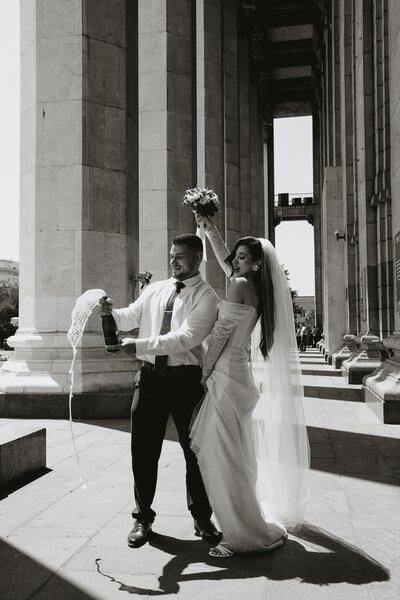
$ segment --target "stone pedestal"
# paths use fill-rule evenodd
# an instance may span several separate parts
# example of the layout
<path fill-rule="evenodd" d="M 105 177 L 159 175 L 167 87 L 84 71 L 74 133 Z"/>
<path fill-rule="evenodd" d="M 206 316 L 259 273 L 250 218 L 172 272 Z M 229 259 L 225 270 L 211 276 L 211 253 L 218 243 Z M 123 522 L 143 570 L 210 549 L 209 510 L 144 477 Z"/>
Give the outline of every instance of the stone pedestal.
<path fill-rule="evenodd" d="M 342 344 L 337 350 L 337 351 L 333 353 L 331 359 L 331 363 L 334 367 L 335 369 L 339 369 L 344 361 L 348 359 L 349 358 L 351 354 L 347 345 L 348 344 Z"/>
<path fill-rule="evenodd" d="M 380 366 L 381 356 L 378 345 L 382 341 L 376 336 L 367 334 L 359 338 L 356 335 L 354 342 L 356 343 L 357 347 L 351 354 L 349 358 L 342 363 L 342 375 L 349 384 L 360 384 L 365 376 L 371 373 Z"/>
<path fill-rule="evenodd" d="M 349 333 L 342 337 L 344 342 L 332 356 L 332 363 L 336 369 L 341 368 L 343 362 L 349 359 L 353 352 L 357 351 L 357 344 L 355 340 L 355 335 Z"/>
<path fill-rule="evenodd" d="M 398 335 L 384 340 L 383 345 L 388 351 L 390 356 L 376 368 L 372 374 L 364 377 L 363 382 L 365 401 L 374 411 L 384 423 L 396 424 L 400 424 L 400 335 Z"/>

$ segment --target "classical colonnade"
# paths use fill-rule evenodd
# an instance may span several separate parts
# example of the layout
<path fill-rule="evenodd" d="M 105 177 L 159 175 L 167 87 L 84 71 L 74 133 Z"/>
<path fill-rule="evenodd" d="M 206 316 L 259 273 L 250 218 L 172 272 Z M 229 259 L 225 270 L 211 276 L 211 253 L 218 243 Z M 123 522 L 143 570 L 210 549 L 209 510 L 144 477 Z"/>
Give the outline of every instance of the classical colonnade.
<path fill-rule="evenodd" d="M 399 421 L 400 307 L 400 255 L 400 3 L 395 0 L 313 0 L 257 3 L 251 0 L 24 0 L 21 4 L 21 204 L 20 327 L 13 341 L 16 352 L 0 371 L 0 410 L 8 416 L 65 414 L 71 353 L 66 336 L 75 299 L 88 288 L 104 288 L 118 306 L 127 304 L 138 292 L 137 275 L 150 270 L 155 280 L 168 275 L 168 250 L 173 235 L 194 229 L 193 215 L 181 206 L 182 191 L 197 184 L 215 189 L 221 203 L 220 226 L 229 244 L 244 232 L 274 238 L 273 117 L 313 114 L 314 213 L 317 322 L 324 328 L 326 357 L 352 381 L 365 381 L 366 399 L 386 421 Z M 123 414 L 131 394 L 133 361 L 104 353 L 98 316 L 91 316 L 77 361 L 76 393 L 81 398 L 82 416 Z M 206 266 L 208 281 L 223 297 L 226 283 L 212 257 Z M 294 64 L 286 62 L 291 47 Z"/>

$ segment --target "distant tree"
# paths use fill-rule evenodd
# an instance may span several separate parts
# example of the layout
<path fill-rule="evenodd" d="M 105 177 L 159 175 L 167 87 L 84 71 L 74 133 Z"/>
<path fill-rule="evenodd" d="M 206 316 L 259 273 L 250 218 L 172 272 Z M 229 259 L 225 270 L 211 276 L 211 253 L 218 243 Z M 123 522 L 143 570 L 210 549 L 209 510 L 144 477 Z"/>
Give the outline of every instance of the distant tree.
<path fill-rule="evenodd" d="M 290 286 L 290 276 L 289 272 L 285 267 L 284 271 L 287 279 L 289 283 L 289 287 L 293 305 L 293 310 L 294 314 L 299 314 L 301 311 L 300 307 L 299 307 L 295 301 L 295 298 L 299 297 L 298 296 L 298 292 L 297 290 L 293 290 Z"/>
<path fill-rule="evenodd" d="M 12 317 L 18 316 L 18 288 L 10 288 L 12 287 L 0 286 L 0 346 L 2 347 L 5 339 L 14 334 L 17 328 L 9 322 Z"/>
<path fill-rule="evenodd" d="M 315 325 L 315 313 L 314 309 L 311 309 L 305 316 L 305 321 L 306 325 L 310 328 L 313 328 Z"/>

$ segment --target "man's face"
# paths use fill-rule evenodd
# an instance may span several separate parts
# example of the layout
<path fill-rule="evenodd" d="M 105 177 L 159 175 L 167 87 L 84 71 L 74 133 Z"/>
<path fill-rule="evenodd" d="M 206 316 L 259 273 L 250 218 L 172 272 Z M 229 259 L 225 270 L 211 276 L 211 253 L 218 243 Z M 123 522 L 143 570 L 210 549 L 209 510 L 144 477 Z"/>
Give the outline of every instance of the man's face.
<path fill-rule="evenodd" d="M 181 281 L 189 278 L 195 275 L 199 272 L 199 267 L 202 257 L 201 253 L 194 252 L 185 245 L 177 245 L 173 244 L 170 253 L 170 263 L 172 271 L 172 276 L 176 279 Z"/>

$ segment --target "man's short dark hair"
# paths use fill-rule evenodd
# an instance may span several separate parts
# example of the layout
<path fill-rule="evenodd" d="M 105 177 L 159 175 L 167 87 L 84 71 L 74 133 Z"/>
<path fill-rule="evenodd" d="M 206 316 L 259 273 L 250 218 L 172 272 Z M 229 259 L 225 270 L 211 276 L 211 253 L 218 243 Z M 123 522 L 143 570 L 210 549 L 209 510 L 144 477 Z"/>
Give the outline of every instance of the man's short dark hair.
<path fill-rule="evenodd" d="M 203 244 L 201 238 L 194 234 L 182 234 L 173 238 L 172 244 L 177 245 L 185 245 L 194 252 L 199 253 L 203 253 Z"/>

